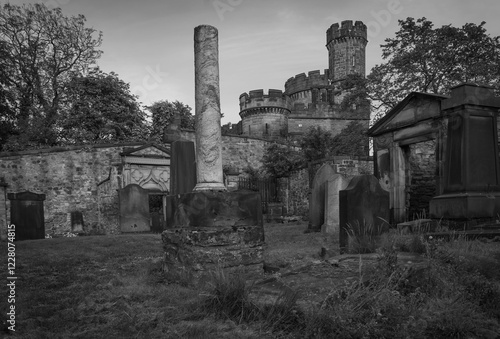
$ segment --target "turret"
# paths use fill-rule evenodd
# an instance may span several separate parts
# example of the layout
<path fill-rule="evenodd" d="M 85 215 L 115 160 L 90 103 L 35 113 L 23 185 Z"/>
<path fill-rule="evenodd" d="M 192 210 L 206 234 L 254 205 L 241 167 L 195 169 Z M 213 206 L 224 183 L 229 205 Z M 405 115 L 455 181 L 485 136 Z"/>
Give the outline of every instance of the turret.
<path fill-rule="evenodd" d="M 329 72 L 330 80 L 334 82 L 345 79 L 348 74 L 355 73 L 365 76 L 365 49 L 367 42 L 367 26 L 360 21 L 356 21 L 353 26 L 352 20 L 341 21 L 341 26 L 337 23 L 333 24 L 326 32 L 327 40 L 326 46 L 328 50 L 329 60 Z"/>
<path fill-rule="evenodd" d="M 267 138 L 279 138 L 286 129 L 287 119 L 290 112 L 286 107 L 286 99 L 282 90 L 270 89 L 266 95 L 262 89 L 258 89 L 241 94 L 239 98 L 240 108 L 240 116 L 242 120 L 242 131 L 243 135 Z"/>

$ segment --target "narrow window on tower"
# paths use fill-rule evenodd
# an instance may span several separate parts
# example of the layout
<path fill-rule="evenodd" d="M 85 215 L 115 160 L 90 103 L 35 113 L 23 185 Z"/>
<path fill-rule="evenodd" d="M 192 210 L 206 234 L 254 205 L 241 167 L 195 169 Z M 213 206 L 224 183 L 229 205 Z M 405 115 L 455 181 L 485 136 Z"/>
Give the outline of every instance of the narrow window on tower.
<path fill-rule="evenodd" d="M 355 57 L 353 54 L 352 59 L 352 66 L 355 66 Z"/>

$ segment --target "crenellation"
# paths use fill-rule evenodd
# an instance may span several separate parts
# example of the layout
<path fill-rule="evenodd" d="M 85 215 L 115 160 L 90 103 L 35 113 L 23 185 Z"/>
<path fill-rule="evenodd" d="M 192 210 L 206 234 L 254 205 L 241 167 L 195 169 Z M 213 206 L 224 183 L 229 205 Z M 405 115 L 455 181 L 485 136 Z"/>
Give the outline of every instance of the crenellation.
<path fill-rule="evenodd" d="M 287 80 L 285 84 L 285 95 L 291 95 L 301 91 L 305 91 L 309 90 L 314 87 L 324 86 L 328 86 L 329 73 L 327 69 L 325 69 L 323 74 L 318 70 L 308 72 L 308 77 L 305 73 L 301 73 Z"/>
<path fill-rule="evenodd" d="M 280 130 L 285 130 L 292 135 L 299 135 L 307 131 L 308 127 L 319 126 L 336 134 L 350 121 L 359 119 L 368 121 L 370 113 L 368 109 L 351 110 L 343 111 L 338 108 L 343 95 L 338 90 L 336 82 L 344 80 L 348 74 L 355 73 L 365 76 L 365 47 L 367 43 L 367 27 L 360 21 L 345 20 L 340 23 L 334 23 L 327 31 L 327 44 L 329 67 L 323 71 L 317 70 L 301 73 L 289 78 L 284 85 L 284 91 L 270 89 L 267 95 L 261 90 L 256 90 L 240 95 L 240 115 L 242 119 L 242 134 L 252 136 L 265 136 L 271 125 L 276 125 Z M 278 129 L 274 129 L 275 134 Z M 279 114 L 283 116 L 278 118 Z"/>

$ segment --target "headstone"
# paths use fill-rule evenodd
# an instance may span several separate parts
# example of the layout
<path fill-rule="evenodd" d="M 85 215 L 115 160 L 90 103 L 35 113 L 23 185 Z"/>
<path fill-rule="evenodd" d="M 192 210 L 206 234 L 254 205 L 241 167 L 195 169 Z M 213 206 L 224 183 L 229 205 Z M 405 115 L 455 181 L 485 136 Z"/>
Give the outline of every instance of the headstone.
<path fill-rule="evenodd" d="M 84 223 L 82 211 L 74 211 L 72 212 L 71 213 L 71 226 L 72 232 L 74 232 L 78 233 L 83 232 Z"/>
<path fill-rule="evenodd" d="M 145 232 L 150 231 L 149 195 L 148 191 L 136 184 L 129 184 L 124 188 L 119 190 L 120 220 L 120 228 L 121 232 Z"/>
<path fill-rule="evenodd" d="M 382 188 L 377 178 L 372 175 L 361 175 L 353 177 L 346 189 L 339 192 L 340 204 L 339 203 L 340 215 L 340 232 L 339 236 L 341 253 L 348 251 L 348 233 L 352 230 L 357 233 L 375 235 L 384 231 L 388 228 L 388 223 L 390 214 L 389 209 L 389 193 Z"/>
<path fill-rule="evenodd" d="M 197 191 L 210 190 L 223 191 L 227 190 L 224 184 L 222 165 L 221 132 L 221 122 L 219 83 L 218 44 L 218 32 L 216 28 L 208 25 L 202 25 L 195 28 L 194 37 L 195 59 L 195 109 L 196 131 L 196 152 L 197 174 L 197 184 L 193 190 Z"/>
<path fill-rule="evenodd" d="M 309 202 L 309 227 L 308 227 L 310 231 L 320 231 L 323 224 L 324 224 L 325 206 L 325 189 L 327 181 L 329 180 L 336 174 L 334 169 L 328 164 L 324 164 L 319 168 L 314 177 L 312 187 L 311 194 Z"/>
<path fill-rule="evenodd" d="M 43 202 L 45 199 L 45 194 L 38 194 L 28 191 L 17 193 L 8 193 L 7 197 L 11 202 L 10 212 L 11 212 L 10 224 L 15 225 L 15 240 L 45 239 L 44 214 Z"/>
<path fill-rule="evenodd" d="M 170 177 L 170 194 L 173 195 L 187 193 L 192 191 L 196 185 L 196 171 L 195 154 L 194 143 L 190 141 L 182 141 L 178 140 L 173 142 L 171 145 L 171 154 Z"/>
<path fill-rule="evenodd" d="M 345 189 L 348 185 L 350 180 L 345 176 L 341 174 L 334 174 L 331 179 L 326 182 L 325 187 L 325 203 L 324 222 L 321 228 L 322 233 L 334 234 L 338 235 L 339 233 L 340 218 L 339 213 L 339 192 Z"/>
<path fill-rule="evenodd" d="M 449 115 L 444 177 L 443 183 L 444 187 L 442 195 L 433 198 L 430 202 L 430 218 L 459 219 L 486 218 L 496 218 L 500 210 L 500 170 L 498 152 L 497 113 L 500 106 L 500 98 L 495 96 L 492 88 L 488 87 L 469 84 L 462 84 L 452 89 L 450 98 L 442 101 L 441 108 L 444 115 Z"/>

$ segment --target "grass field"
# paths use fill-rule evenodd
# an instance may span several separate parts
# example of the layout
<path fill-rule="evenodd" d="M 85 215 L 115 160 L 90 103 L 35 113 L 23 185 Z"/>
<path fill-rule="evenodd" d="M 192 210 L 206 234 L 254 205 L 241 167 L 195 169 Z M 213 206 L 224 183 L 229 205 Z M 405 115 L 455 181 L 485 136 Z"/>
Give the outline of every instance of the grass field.
<path fill-rule="evenodd" d="M 23 338 L 384 338 L 428 338 L 439 337 L 462 338 L 500 337 L 500 243 L 465 242 L 460 240 L 443 244 L 427 243 L 428 265 L 424 271 L 401 269 L 393 265 L 389 254 L 380 251 L 380 260 L 376 262 L 378 275 L 367 284 L 331 286 L 331 293 L 314 309 L 306 311 L 297 306 L 294 290 L 265 305 L 254 304 L 249 297 L 252 288 L 240 278 L 214 274 L 213 280 L 193 284 L 187 276 L 167 277 L 162 270 L 163 253 L 159 234 L 128 234 L 126 235 L 61 238 L 16 242 L 15 332 L 8 331 L 7 316 L 7 261 L 3 263 L 2 297 L 0 303 L 4 326 L 2 334 Z M 332 241 L 319 234 L 303 234 L 303 225 L 282 225 L 266 225 L 268 247 L 265 260 L 279 267 L 297 266 L 312 259 L 317 260 L 320 248 Z M 7 253 L 7 243 L 0 244 L 2 253 Z"/>

